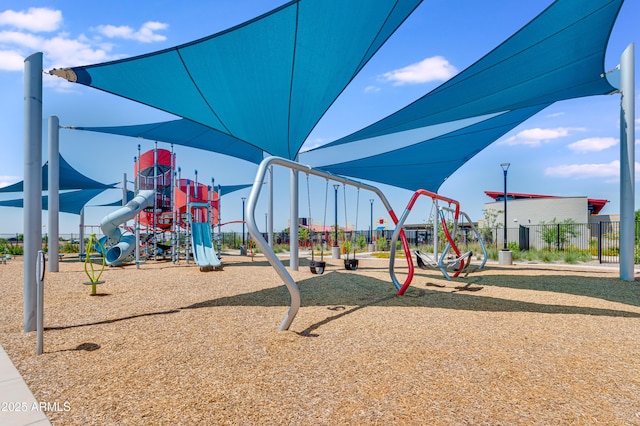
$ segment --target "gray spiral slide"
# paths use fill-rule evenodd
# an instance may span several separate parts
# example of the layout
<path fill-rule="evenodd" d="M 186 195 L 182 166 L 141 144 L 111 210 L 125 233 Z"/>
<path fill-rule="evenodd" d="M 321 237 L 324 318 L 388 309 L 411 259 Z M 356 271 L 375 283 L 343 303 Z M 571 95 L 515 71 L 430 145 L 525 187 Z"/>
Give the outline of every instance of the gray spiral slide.
<path fill-rule="evenodd" d="M 135 235 L 128 231 L 120 229 L 120 226 L 133 218 L 145 208 L 153 205 L 155 191 L 149 190 L 143 190 L 135 197 L 124 206 L 104 217 L 100 225 L 103 233 L 114 245 L 106 251 L 106 263 L 110 265 L 117 265 L 132 252 L 135 247 Z"/>

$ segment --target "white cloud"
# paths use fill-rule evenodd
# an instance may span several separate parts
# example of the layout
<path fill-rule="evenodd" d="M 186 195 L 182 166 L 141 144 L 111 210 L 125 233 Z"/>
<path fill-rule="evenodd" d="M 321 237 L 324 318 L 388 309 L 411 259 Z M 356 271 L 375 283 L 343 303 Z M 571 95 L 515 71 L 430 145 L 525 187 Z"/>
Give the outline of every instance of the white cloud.
<path fill-rule="evenodd" d="M 507 145 L 523 145 L 535 147 L 539 146 L 544 143 L 548 143 L 559 138 L 568 136 L 573 131 L 582 131 L 587 130 L 582 128 L 556 128 L 550 129 L 534 128 L 525 130 L 500 142 L 500 144 Z"/>
<path fill-rule="evenodd" d="M 26 48 L 31 49 L 38 49 L 42 42 L 43 38 L 32 34 L 23 32 L 15 31 L 0 31 L 0 43 L 3 45 L 15 45 Z"/>
<path fill-rule="evenodd" d="M 608 183 L 619 181 L 620 171 L 620 163 L 618 159 L 609 163 L 599 164 L 574 164 L 551 167 L 546 168 L 544 172 L 545 176 L 564 178 L 584 179 L 591 178 L 595 178 L 603 180 Z M 640 163 L 635 162 L 635 175 L 640 179 Z"/>
<path fill-rule="evenodd" d="M 104 42 L 101 37 L 91 39 L 83 34 L 73 36 L 64 32 L 60 32 L 48 37 L 44 37 L 37 32 L 58 30 L 62 22 L 62 11 L 43 8 L 32 8 L 27 11 L 15 12 L 10 10 L 0 13 L 0 28 L 4 25 L 15 29 L 0 31 L 0 71 L 20 71 L 24 69 L 24 58 L 35 51 L 40 51 L 44 53 L 45 69 L 85 65 L 120 59 L 123 55 L 113 54 L 114 44 L 110 42 Z M 143 42 L 164 41 L 166 37 L 155 32 L 168 28 L 167 24 L 156 22 L 147 22 L 136 31 L 126 27 L 118 27 L 110 25 L 99 27 L 107 30 L 103 34 L 110 34 L 109 37 L 129 39 Z M 58 86 L 52 79 L 47 79 L 47 84 Z"/>
<path fill-rule="evenodd" d="M 6 10 L 0 14 L 0 25 L 13 27 L 19 29 L 36 32 L 49 32 L 57 30 L 60 26 L 62 22 L 62 12 L 58 10 L 54 10 L 46 8 L 29 8 L 26 12 L 22 11 Z"/>
<path fill-rule="evenodd" d="M 425 83 L 433 81 L 442 81 L 447 80 L 456 74 L 459 71 L 442 56 L 428 57 L 419 62 L 400 69 L 395 70 L 382 74 L 379 79 L 386 82 L 392 82 L 395 86 L 407 84 L 416 84 Z"/>
<path fill-rule="evenodd" d="M 15 176 L 9 176 L 3 175 L 1 176 L 0 177 L 0 188 L 2 188 L 13 184 L 21 180 L 21 177 Z"/>
<path fill-rule="evenodd" d="M 605 150 L 618 144 L 618 139 L 610 137 L 602 138 L 595 138 L 586 138 L 570 144 L 568 146 L 570 150 L 579 153 L 597 152 Z"/>
<path fill-rule="evenodd" d="M 364 93 L 376 93 L 381 91 L 381 88 L 377 86 L 370 85 L 366 87 L 365 86 Z"/>
<path fill-rule="evenodd" d="M 24 58 L 23 54 L 18 51 L 14 50 L 0 50 L 0 71 L 20 71 L 24 69 Z"/>
<path fill-rule="evenodd" d="M 166 36 L 154 33 L 157 31 L 165 30 L 168 26 L 168 24 L 159 22 L 146 22 L 136 31 L 128 26 L 101 25 L 95 28 L 97 32 L 109 38 L 119 38 L 131 40 L 135 40 L 141 42 L 146 43 L 162 41 L 166 40 Z"/>
<path fill-rule="evenodd" d="M 313 140 L 309 140 L 305 142 L 304 146 L 304 150 L 306 151 L 311 150 L 317 148 L 321 146 L 327 142 L 326 139 L 322 138 L 314 138 Z"/>
<path fill-rule="evenodd" d="M 55 68 L 91 64 L 112 60 L 117 58 L 108 51 L 100 47 L 95 47 L 85 41 L 78 39 L 72 39 L 61 37 L 54 37 L 43 42 L 42 47 L 53 67 Z"/>

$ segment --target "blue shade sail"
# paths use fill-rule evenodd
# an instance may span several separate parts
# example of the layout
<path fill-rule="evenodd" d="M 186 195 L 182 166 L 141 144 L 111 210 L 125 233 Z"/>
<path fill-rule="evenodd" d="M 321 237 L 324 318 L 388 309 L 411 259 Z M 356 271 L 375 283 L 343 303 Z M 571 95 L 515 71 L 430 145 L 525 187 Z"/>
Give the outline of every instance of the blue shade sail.
<path fill-rule="evenodd" d="M 62 212 L 74 214 L 80 214 L 84 206 L 92 199 L 104 191 L 106 189 L 88 189 L 84 190 L 79 190 L 61 193 L 59 195 L 59 211 Z M 14 199 L 10 200 L 0 201 L 0 207 L 13 207 L 24 208 L 24 199 Z M 42 210 L 48 210 L 48 196 L 42 196 Z"/>
<path fill-rule="evenodd" d="M 253 186 L 253 182 L 249 184 L 228 185 L 224 185 L 216 186 L 216 190 L 220 189 L 221 196 L 224 196 L 233 192 L 247 188 L 249 188 Z"/>
<path fill-rule="evenodd" d="M 179 119 L 170 121 L 137 125 L 101 127 L 72 127 L 72 129 L 113 134 L 169 143 L 216 152 L 259 164 L 263 158 L 263 150 L 227 134 L 185 119 Z"/>
<path fill-rule="evenodd" d="M 419 4 L 422 0 L 368 0 L 364 2 L 337 0 L 295 0 L 264 15 L 228 30 L 187 44 L 137 57 L 100 64 L 50 71 L 69 80 L 143 103 L 204 125 L 242 141 L 270 154 L 293 159 L 313 128 L 337 97 L 373 55 Z"/>
<path fill-rule="evenodd" d="M 322 169 L 338 175 L 345 175 L 382 183 L 414 191 L 418 189 L 426 189 L 436 192 L 442 183 L 456 170 L 493 141 L 499 138 L 511 129 L 547 106 L 546 104 L 527 108 L 518 109 L 425 141 L 391 151 L 368 157 L 320 167 Z M 344 158 L 347 154 L 339 155 L 337 150 L 349 151 L 351 143 L 326 150 L 335 158 Z M 302 162 L 307 159 L 302 155 Z"/>
<path fill-rule="evenodd" d="M 82 174 L 76 170 L 59 154 L 59 190 L 84 189 L 106 189 L 113 188 L 114 185 L 100 183 Z M 19 192 L 23 192 L 23 180 L 14 184 L 1 188 L 0 193 Z M 42 190 L 48 190 L 48 162 L 42 166 Z"/>
<path fill-rule="evenodd" d="M 355 133 L 301 155 L 300 160 L 334 173 L 371 180 L 412 190 L 421 188 L 436 191 L 446 179 L 474 155 L 510 130 L 550 104 L 567 99 L 606 94 L 616 91 L 604 76 L 604 56 L 610 33 L 623 1 L 619 0 L 558 0 L 519 31 L 477 62 L 431 92 L 395 113 Z M 360 158 L 347 158 L 355 152 Z M 336 164 L 336 157 L 342 160 Z"/>
<path fill-rule="evenodd" d="M 366 2 L 332 0 L 298 0 L 286 4 L 258 18 L 215 35 L 167 50 L 120 61 L 54 71 L 50 73 L 168 111 L 192 121 L 192 134 L 208 133 L 197 126 L 213 129 L 211 135 L 183 139 L 181 144 L 236 155 L 255 163 L 263 153 L 294 159 L 311 130 L 340 93 L 383 43 L 421 1 L 370 0 Z M 444 181 L 478 152 L 533 115 L 555 102 L 568 99 L 613 93 L 615 89 L 604 75 L 605 49 L 623 0 L 557 0 L 512 36 L 471 66 L 434 90 L 393 114 L 350 135 L 300 155 L 300 161 L 337 174 L 374 181 L 413 190 L 420 188 L 437 191 Z M 170 127 L 185 125 L 179 120 L 165 128 L 167 135 Z"/>
<path fill-rule="evenodd" d="M 122 196 L 120 199 L 110 203 L 104 204 L 96 205 L 96 207 L 118 207 L 123 206 Z M 127 191 L 127 198 L 126 202 L 130 201 L 135 197 L 135 193 L 132 191 Z"/>

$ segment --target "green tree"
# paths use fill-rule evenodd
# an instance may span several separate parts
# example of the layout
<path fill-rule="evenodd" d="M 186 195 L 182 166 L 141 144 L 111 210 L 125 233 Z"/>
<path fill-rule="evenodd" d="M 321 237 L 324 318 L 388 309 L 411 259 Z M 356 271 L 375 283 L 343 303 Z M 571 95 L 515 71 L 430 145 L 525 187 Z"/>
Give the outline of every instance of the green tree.
<path fill-rule="evenodd" d="M 298 229 L 298 235 L 299 241 L 306 242 L 308 241 L 310 236 L 310 232 L 309 228 L 300 226 Z"/>
<path fill-rule="evenodd" d="M 482 236 L 484 242 L 489 243 L 493 243 L 493 230 L 502 227 L 502 224 L 497 224 L 497 219 L 498 215 L 502 213 L 502 210 L 486 209 L 483 210 L 484 220 L 484 224 L 480 229 L 480 233 Z"/>
<path fill-rule="evenodd" d="M 572 239 L 580 235 L 580 232 L 578 231 L 576 222 L 572 218 L 568 218 L 559 223 L 555 217 L 551 222 L 541 221 L 542 231 L 538 230 L 543 240 L 547 245 L 547 249 L 552 250 L 552 247 L 555 245 L 556 250 L 563 250 Z"/>

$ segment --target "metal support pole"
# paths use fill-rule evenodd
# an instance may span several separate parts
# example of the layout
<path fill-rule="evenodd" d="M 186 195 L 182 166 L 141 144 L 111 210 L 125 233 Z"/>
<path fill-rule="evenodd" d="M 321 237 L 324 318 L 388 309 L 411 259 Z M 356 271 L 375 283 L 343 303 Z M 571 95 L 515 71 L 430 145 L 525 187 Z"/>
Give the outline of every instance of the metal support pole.
<path fill-rule="evenodd" d="M 245 251 L 245 205 L 246 197 L 241 197 L 242 203 L 242 246 Z M 244 254 L 246 253 L 241 253 Z"/>
<path fill-rule="evenodd" d="M 41 249 L 38 253 L 36 266 L 37 288 L 37 316 L 36 323 L 37 321 L 36 332 L 36 351 L 37 355 L 41 355 L 43 352 L 43 332 L 44 328 L 43 324 L 44 308 L 44 286 L 45 264 L 45 257 L 44 253 Z"/>
<path fill-rule="evenodd" d="M 42 247 L 42 119 L 42 74 L 43 54 L 39 52 L 25 58 L 24 79 L 24 205 L 23 211 L 24 229 L 24 243 L 23 272 L 24 332 L 36 331 L 36 313 L 37 295 L 35 269 L 37 258 L 37 253 Z"/>
<path fill-rule="evenodd" d="M 268 206 L 268 221 L 267 225 L 268 241 L 269 246 L 273 248 L 273 239 L 274 241 L 273 232 L 273 193 L 274 189 L 273 178 L 273 167 L 268 168 L 269 183 Z"/>
<path fill-rule="evenodd" d="M 635 195 L 635 108 L 634 104 L 635 100 L 634 94 L 635 86 L 634 77 L 635 73 L 634 58 L 634 43 L 631 43 L 622 54 L 620 66 L 620 84 L 621 100 L 620 123 L 620 246 L 620 279 L 626 281 L 634 281 L 634 261 L 635 227 L 634 199 Z"/>
<path fill-rule="evenodd" d="M 298 227 L 299 213 L 298 209 L 299 197 L 299 172 L 291 168 L 290 175 L 290 190 L 291 194 L 290 211 L 290 269 L 296 271 L 299 269 L 299 255 L 298 246 L 299 242 Z"/>
<path fill-rule="evenodd" d="M 155 142 L 154 149 L 154 163 L 153 178 L 154 180 L 153 185 L 154 195 L 153 210 L 152 221 L 153 227 L 151 235 L 153 242 L 153 257 L 154 261 L 157 260 L 157 237 L 156 233 L 158 228 L 157 227 L 157 214 L 159 210 L 158 201 L 158 180 L 159 174 L 158 153 L 157 142 Z M 147 248 L 148 246 L 148 237 L 147 235 Z"/>
<path fill-rule="evenodd" d="M 507 200 L 508 196 L 507 189 L 507 171 L 511 163 L 502 163 L 500 165 L 503 171 L 504 179 L 504 217 L 503 240 L 503 248 L 498 254 L 498 258 L 499 264 L 506 265 L 511 265 L 513 261 L 513 253 L 508 249 L 507 240 Z"/>
<path fill-rule="evenodd" d="M 369 239 L 369 244 L 373 244 L 373 205 L 374 199 L 370 199 L 370 220 Z"/>
<path fill-rule="evenodd" d="M 49 261 L 48 268 L 49 272 L 59 272 L 59 170 L 59 120 L 57 116 L 50 116 L 48 123 L 48 221 L 48 251 Z"/>
<path fill-rule="evenodd" d="M 80 212 L 79 233 L 79 254 L 80 260 L 84 261 L 83 257 L 86 253 L 85 254 L 84 237 L 84 220 L 85 208 L 84 205 Z"/>
<path fill-rule="evenodd" d="M 134 220 L 135 226 L 135 257 L 136 269 L 140 269 L 140 216 L 137 214 Z M 141 151 L 141 147 L 138 143 L 138 155 L 136 163 L 136 180 L 135 195 L 137 196 L 140 190 L 140 169 Z"/>
<path fill-rule="evenodd" d="M 504 181 L 504 219 L 503 240 L 503 250 L 506 251 L 507 249 L 507 173 L 510 163 L 501 163 L 501 167 L 503 171 Z"/>
<path fill-rule="evenodd" d="M 123 172 L 122 191 L 122 207 L 126 206 L 127 202 L 128 202 L 127 197 L 127 176 L 126 171 L 124 174 Z"/>
<path fill-rule="evenodd" d="M 221 198 L 222 194 L 220 185 L 218 185 L 217 194 L 218 194 L 217 203 L 218 208 L 217 209 L 217 215 L 216 219 L 218 225 L 217 246 L 217 254 L 219 261 L 221 258 L 222 234 L 221 229 Z M 213 178 L 212 180 L 212 187 L 213 185 Z"/>
<path fill-rule="evenodd" d="M 337 198 L 339 185 L 335 184 L 333 185 L 334 189 L 334 226 L 335 224 L 334 232 L 334 236 L 333 247 L 338 247 L 338 196 Z"/>
<path fill-rule="evenodd" d="M 338 245 L 338 204 L 338 189 L 340 185 L 336 184 L 333 185 L 334 191 L 334 235 L 332 247 L 332 258 L 336 259 L 340 259 L 341 255 L 340 253 L 340 249 Z"/>

